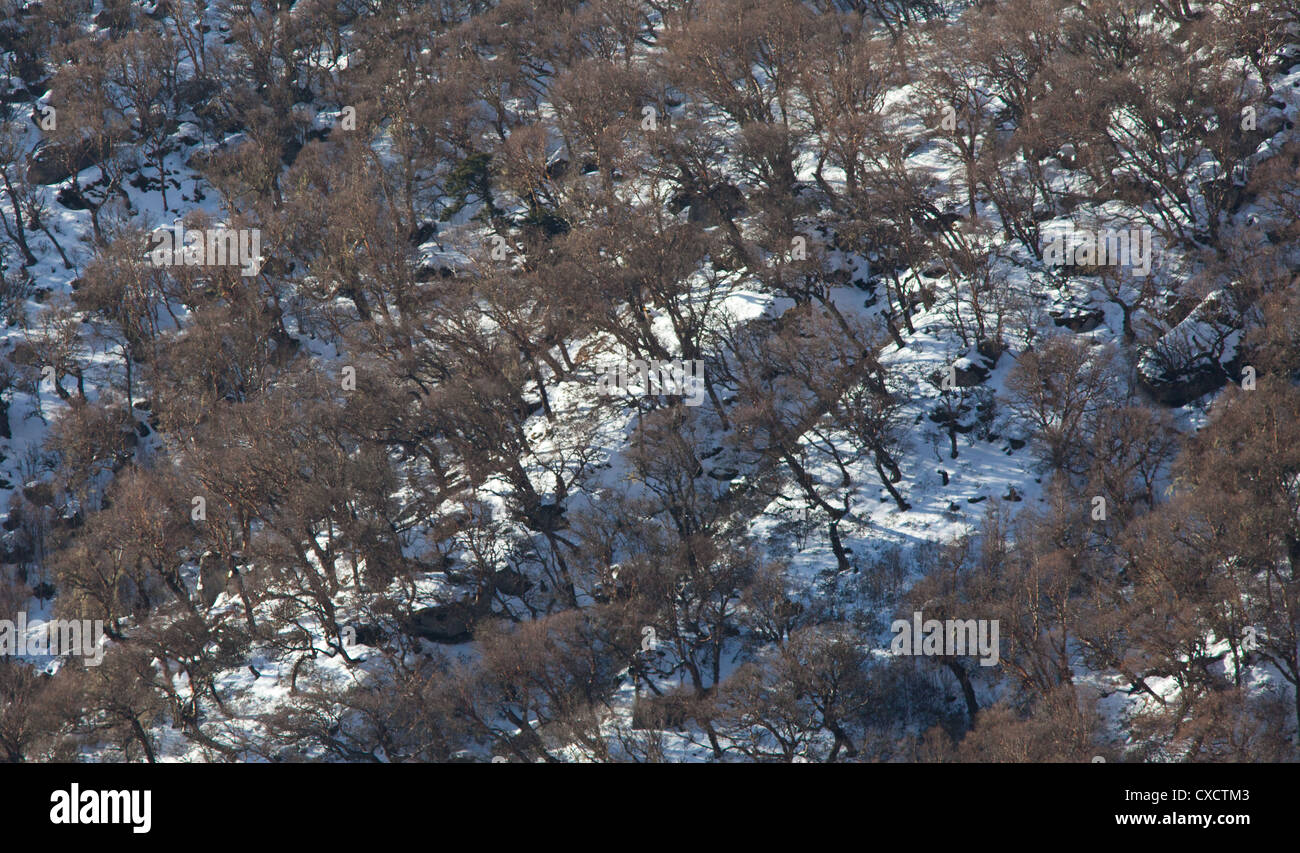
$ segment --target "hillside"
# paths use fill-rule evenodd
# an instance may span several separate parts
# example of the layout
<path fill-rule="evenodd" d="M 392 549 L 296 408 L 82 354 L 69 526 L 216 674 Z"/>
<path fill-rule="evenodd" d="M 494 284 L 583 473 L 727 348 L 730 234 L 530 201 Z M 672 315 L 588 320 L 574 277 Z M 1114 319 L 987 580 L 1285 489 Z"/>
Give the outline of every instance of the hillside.
<path fill-rule="evenodd" d="M 1296 761 L 1300 754 L 1300 10 L 1294 0 L 991 0 L 971 5 L 918 0 L 507 0 L 503 2 L 0 0 L 0 409 L 0 756 L 11 761 L 657 762 Z M 49 655 L 36 640 L 71 619 L 86 627 L 80 647 Z"/>

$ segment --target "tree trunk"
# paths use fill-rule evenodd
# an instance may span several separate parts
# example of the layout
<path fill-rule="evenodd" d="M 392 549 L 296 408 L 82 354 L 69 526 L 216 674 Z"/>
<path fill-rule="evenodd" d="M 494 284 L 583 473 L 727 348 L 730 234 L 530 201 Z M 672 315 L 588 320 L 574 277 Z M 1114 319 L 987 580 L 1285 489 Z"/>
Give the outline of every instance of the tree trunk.
<path fill-rule="evenodd" d="M 875 453 L 873 458 L 874 464 L 882 483 L 901 511 L 907 511 L 911 509 L 911 505 L 903 498 L 884 469 L 879 453 Z"/>
<path fill-rule="evenodd" d="M 971 728 L 975 725 L 976 716 L 979 710 L 975 693 L 969 673 L 959 661 L 950 659 L 944 662 L 957 678 L 961 686 L 966 704 Z"/>

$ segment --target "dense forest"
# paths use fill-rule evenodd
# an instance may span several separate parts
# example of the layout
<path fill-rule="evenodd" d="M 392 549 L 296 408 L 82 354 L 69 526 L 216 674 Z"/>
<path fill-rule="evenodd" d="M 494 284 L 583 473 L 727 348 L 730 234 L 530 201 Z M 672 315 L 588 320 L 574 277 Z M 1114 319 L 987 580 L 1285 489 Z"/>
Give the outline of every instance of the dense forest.
<path fill-rule="evenodd" d="M 0 619 L 103 624 L 98 656 L 0 655 L 0 758 L 12 761 L 464 761 L 469 762 L 1294 761 L 1300 758 L 1300 96 L 1300 4 L 1295 0 L 710 0 L 0 0 L 0 514 Z M 941 644 L 898 655 L 893 625 L 914 617 L 994 626 L 992 654 Z"/>

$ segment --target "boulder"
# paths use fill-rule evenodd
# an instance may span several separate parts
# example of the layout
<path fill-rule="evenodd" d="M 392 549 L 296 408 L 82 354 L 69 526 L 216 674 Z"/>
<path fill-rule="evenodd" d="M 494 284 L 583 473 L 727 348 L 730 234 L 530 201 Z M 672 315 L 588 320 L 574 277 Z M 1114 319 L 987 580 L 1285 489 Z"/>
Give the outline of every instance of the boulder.
<path fill-rule="evenodd" d="M 207 552 L 199 559 L 198 598 L 204 608 L 210 608 L 226 589 L 231 577 L 228 565 L 225 560 L 215 553 Z"/>
<path fill-rule="evenodd" d="M 689 702 L 685 697 L 674 694 L 669 694 L 662 696 L 640 695 L 634 699 L 632 714 L 632 730 L 648 730 L 683 729 L 687 724 L 691 715 Z"/>
<path fill-rule="evenodd" d="M 1226 291 L 1220 290 L 1209 294 L 1180 322 L 1141 356 L 1137 370 L 1139 385 L 1156 401 L 1171 407 L 1180 407 L 1221 388 L 1240 370 L 1241 355 L 1239 349 L 1241 333 L 1238 327 L 1239 321 Z"/>
<path fill-rule="evenodd" d="M 990 373 L 990 369 L 981 361 L 966 359 L 955 364 L 955 375 L 957 387 L 972 387 L 983 383 Z"/>
<path fill-rule="evenodd" d="M 23 496 L 35 506 L 42 507 L 54 505 L 55 496 L 53 484 L 46 482 L 39 482 L 33 481 L 23 486 Z"/>
<path fill-rule="evenodd" d="M 514 570 L 506 569 L 496 572 L 493 576 L 493 580 L 496 590 L 505 595 L 512 596 L 520 596 L 533 586 L 532 582 L 522 573 Z"/>
<path fill-rule="evenodd" d="M 42 358 L 32 345 L 24 341 L 17 341 L 14 345 L 9 356 L 9 361 L 14 364 L 31 367 L 38 366 L 42 363 Z"/>
<path fill-rule="evenodd" d="M 1052 312 L 1051 315 L 1056 326 L 1067 328 L 1072 332 L 1081 333 L 1089 332 L 1101 325 L 1105 318 L 1104 312 L 1100 310 L 1071 307 L 1060 311 Z"/>
<path fill-rule="evenodd" d="M 192 108 L 208 102 L 219 90 L 218 84 L 212 80 L 201 78 L 192 78 L 177 82 L 174 99 L 176 106 Z"/>
<path fill-rule="evenodd" d="M 523 519 L 531 529 L 541 533 L 553 532 L 566 526 L 564 517 L 565 511 L 564 507 L 557 503 L 542 504 L 525 511 Z"/>
<path fill-rule="evenodd" d="M 744 212 L 745 206 L 743 194 L 736 186 L 726 182 L 718 184 L 704 192 L 685 192 L 675 197 L 670 204 L 670 208 L 676 212 L 689 207 L 688 221 L 706 227 L 718 225 L 724 221 Z"/>
<path fill-rule="evenodd" d="M 1167 372 L 1152 377 L 1142 371 L 1138 373 L 1139 383 L 1152 398 L 1161 404 L 1172 407 L 1181 407 L 1205 395 L 1221 388 L 1228 382 L 1229 376 L 1221 364 L 1208 358 L 1201 358 L 1193 365 L 1173 373 Z"/>
<path fill-rule="evenodd" d="M 457 644 L 471 640 L 475 619 L 474 608 L 467 602 L 454 602 L 449 604 L 423 608 L 415 611 L 403 622 L 403 629 L 406 633 L 426 639 L 436 643 Z"/>
<path fill-rule="evenodd" d="M 60 143 L 46 143 L 28 158 L 27 180 L 32 184 L 49 185 L 63 181 L 75 174 L 96 164 L 98 158 L 94 146 L 88 143 L 83 143 L 70 150 Z"/>

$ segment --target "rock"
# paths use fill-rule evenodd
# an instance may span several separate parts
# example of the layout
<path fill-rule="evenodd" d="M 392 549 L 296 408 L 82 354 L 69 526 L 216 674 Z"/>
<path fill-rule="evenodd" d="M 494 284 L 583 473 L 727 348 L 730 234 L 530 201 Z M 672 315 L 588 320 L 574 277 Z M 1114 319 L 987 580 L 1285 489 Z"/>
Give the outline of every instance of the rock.
<path fill-rule="evenodd" d="M 1158 377 L 1150 377 L 1139 370 L 1138 377 L 1139 383 L 1156 401 L 1164 405 L 1176 408 L 1181 407 L 1207 394 L 1222 388 L 1229 380 L 1228 374 L 1220 363 L 1201 360 L 1195 366 L 1187 368 L 1173 375 L 1163 374 Z"/>
<path fill-rule="evenodd" d="M 11 564 L 25 565 L 31 562 L 35 556 L 35 551 L 32 545 L 25 536 L 6 536 L 3 547 L 3 562 Z"/>
<path fill-rule="evenodd" d="M 549 162 L 546 167 L 546 173 L 548 178 L 552 180 L 558 180 L 564 177 L 569 171 L 569 161 L 563 157 L 559 157 Z"/>
<path fill-rule="evenodd" d="M 88 210 L 91 206 L 86 200 L 83 194 L 77 189 L 70 186 L 60 188 L 56 195 L 56 200 L 60 205 L 69 210 Z"/>
<path fill-rule="evenodd" d="M 972 387 L 982 384 L 991 373 L 1005 348 L 993 342 L 986 341 L 982 343 L 966 356 L 954 363 L 956 386 L 961 387 Z"/>
<path fill-rule="evenodd" d="M 523 573 L 507 569 L 496 572 L 493 576 L 493 581 L 497 591 L 509 596 L 521 596 L 534 585 Z"/>
<path fill-rule="evenodd" d="M 670 202 L 670 209 L 678 211 L 689 206 L 688 221 L 706 227 L 718 225 L 725 219 L 729 219 L 744 212 L 745 207 L 743 193 L 733 185 L 725 182 L 716 185 L 708 191 L 697 193 L 681 193 Z"/>
<path fill-rule="evenodd" d="M 39 507 L 51 506 L 54 502 L 54 493 L 53 484 L 46 482 L 37 482 L 33 481 L 23 486 L 24 497 L 32 504 Z"/>
<path fill-rule="evenodd" d="M 437 227 L 435 223 L 426 221 L 413 231 L 410 238 L 412 245 L 418 246 L 430 240 L 437 232 Z"/>
<path fill-rule="evenodd" d="M 415 272 L 415 280 L 422 283 L 434 280 L 439 278 L 444 279 L 450 279 L 455 278 L 455 271 L 445 265 L 441 266 L 424 265 L 417 268 Z"/>
<path fill-rule="evenodd" d="M 270 355 L 270 362 L 275 365 L 282 366 L 290 362 L 295 353 L 301 348 L 301 341 L 291 336 L 279 335 L 273 338 L 274 348 Z"/>
<path fill-rule="evenodd" d="M 975 408 L 968 403 L 964 403 L 954 409 L 950 409 L 943 405 L 937 406 L 928 413 L 928 419 L 946 429 L 951 429 L 958 433 L 965 435 L 973 431 L 978 424 L 970 419 Z"/>
<path fill-rule="evenodd" d="M 980 362 L 968 360 L 966 366 L 958 364 L 955 368 L 956 385 L 960 387 L 970 387 L 978 385 L 985 381 L 990 373 L 990 369 Z"/>
<path fill-rule="evenodd" d="M 1281 112 L 1271 112 L 1262 115 L 1259 119 L 1258 132 L 1260 139 L 1267 139 L 1279 133 L 1293 128 L 1293 123 Z"/>
<path fill-rule="evenodd" d="M 174 100 L 177 106 L 194 107 L 207 102 L 218 90 L 218 85 L 213 81 L 200 78 L 193 78 L 179 82 L 176 86 Z"/>
<path fill-rule="evenodd" d="M 643 695 L 635 698 L 632 711 L 632 729 L 637 730 L 683 729 L 690 717 L 689 703 L 682 697 L 669 694 L 664 696 L 655 696 Z"/>
<path fill-rule="evenodd" d="M 1217 290 L 1205 297 L 1189 314 L 1154 345 L 1146 349 L 1138 364 L 1138 383 L 1156 401 L 1172 407 L 1180 407 L 1224 386 L 1240 368 L 1238 319 L 1227 290 Z"/>
<path fill-rule="evenodd" d="M 116 4 L 105 9 L 94 16 L 93 21 L 98 27 L 119 32 L 125 31 L 132 28 L 132 11 L 129 5 L 123 4 Z"/>
<path fill-rule="evenodd" d="M 466 642 L 472 639 L 472 631 L 475 620 L 473 608 L 468 602 L 452 602 L 454 603 L 425 608 L 415 611 L 403 624 L 403 628 L 407 633 L 424 638 L 436 643 L 455 644 Z"/>
<path fill-rule="evenodd" d="M 951 229 L 959 222 L 966 218 L 964 212 L 954 209 L 949 211 L 936 213 L 928 211 L 913 213 L 913 222 L 930 234 L 936 234 Z"/>
<path fill-rule="evenodd" d="M 995 367 L 1001 356 L 1006 350 L 1006 345 L 1002 342 L 989 339 L 984 339 L 977 344 L 976 351 L 985 361 L 986 365 L 991 369 Z"/>
<path fill-rule="evenodd" d="M 210 608 L 226 589 L 231 579 L 229 568 L 225 560 L 213 552 L 207 552 L 200 557 L 199 564 L 198 597 L 203 607 Z"/>
<path fill-rule="evenodd" d="M 353 626 L 355 643 L 361 645 L 376 647 L 382 644 L 387 638 L 388 634 L 381 628 L 377 626 L 364 624 Z"/>
<path fill-rule="evenodd" d="M 524 519 L 534 531 L 545 533 L 557 530 L 565 526 L 564 515 L 565 509 L 558 504 L 542 504 L 525 513 Z"/>
<path fill-rule="evenodd" d="M 31 184 L 48 185 L 60 182 L 83 170 L 95 165 L 98 159 L 93 145 L 84 142 L 71 151 L 59 143 L 46 143 L 28 158 L 28 166 L 27 179 Z"/>
<path fill-rule="evenodd" d="M 9 356 L 9 360 L 14 364 L 31 367 L 41 365 L 41 359 L 35 348 L 25 341 L 19 341 L 14 344 Z"/>

